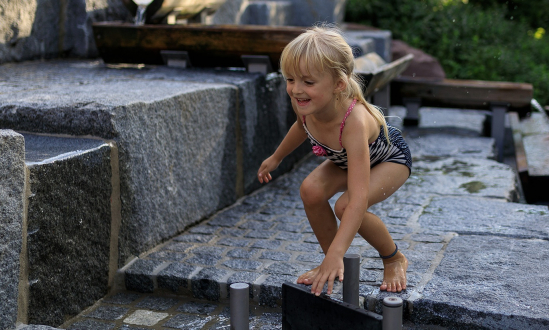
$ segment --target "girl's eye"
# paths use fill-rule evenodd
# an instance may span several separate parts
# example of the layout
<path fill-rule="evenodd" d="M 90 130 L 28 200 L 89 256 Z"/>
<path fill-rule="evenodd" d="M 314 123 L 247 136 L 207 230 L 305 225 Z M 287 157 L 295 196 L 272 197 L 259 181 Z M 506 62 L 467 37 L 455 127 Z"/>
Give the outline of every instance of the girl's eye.
<path fill-rule="evenodd" d="M 314 84 L 314 82 L 309 81 L 305 81 L 305 84 L 310 86 Z"/>
<path fill-rule="evenodd" d="M 286 81 L 290 83 L 293 82 L 293 79 L 289 78 L 287 78 Z"/>

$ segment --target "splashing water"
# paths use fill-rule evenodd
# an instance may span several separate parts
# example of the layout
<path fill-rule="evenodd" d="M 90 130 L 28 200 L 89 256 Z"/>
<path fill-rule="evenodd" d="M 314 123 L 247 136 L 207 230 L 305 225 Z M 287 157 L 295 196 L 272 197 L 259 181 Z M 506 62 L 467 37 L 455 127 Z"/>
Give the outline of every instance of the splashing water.
<path fill-rule="evenodd" d="M 134 1 L 138 6 L 137 12 L 136 15 L 134 22 L 135 22 L 135 25 L 144 25 L 145 21 L 145 13 L 147 6 L 154 0 L 134 0 Z"/>

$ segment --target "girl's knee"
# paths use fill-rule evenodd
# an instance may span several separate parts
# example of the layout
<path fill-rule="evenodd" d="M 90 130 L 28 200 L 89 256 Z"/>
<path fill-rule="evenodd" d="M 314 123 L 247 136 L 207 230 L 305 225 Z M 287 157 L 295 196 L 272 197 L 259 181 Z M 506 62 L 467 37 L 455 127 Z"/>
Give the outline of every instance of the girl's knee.
<path fill-rule="evenodd" d="M 322 190 L 320 186 L 313 181 L 306 178 L 303 182 L 300 188 L 300 192 L 301 198 L 305 206 L 306 205 L 314 205 L 325 202 L 327 201 Z"/>

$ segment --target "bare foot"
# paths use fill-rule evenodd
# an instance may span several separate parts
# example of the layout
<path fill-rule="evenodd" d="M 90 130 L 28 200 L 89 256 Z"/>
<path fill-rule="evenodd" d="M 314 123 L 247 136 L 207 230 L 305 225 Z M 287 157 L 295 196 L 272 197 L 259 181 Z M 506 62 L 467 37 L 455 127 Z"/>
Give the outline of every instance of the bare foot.
<path fill-rule="evenodd" d="M 408 261 L 406 257 L 399 251 L 394 257 L 387 259 L 383 259 L 384 269 L 384 278 L 382 283 L 379 290 L 390 292 L 400 292 L 406 289 L 406 273 L 408 266 Z"/>
<path fill-rule="evenodd" d="M 310 285 L 312 284 L 314 279 L 318 273 L 319 271 L 319 267 L 321 266 L 317 266 L 317 267 L 303 274 L 298 278 L 297 283 L 300 284 Z"/>

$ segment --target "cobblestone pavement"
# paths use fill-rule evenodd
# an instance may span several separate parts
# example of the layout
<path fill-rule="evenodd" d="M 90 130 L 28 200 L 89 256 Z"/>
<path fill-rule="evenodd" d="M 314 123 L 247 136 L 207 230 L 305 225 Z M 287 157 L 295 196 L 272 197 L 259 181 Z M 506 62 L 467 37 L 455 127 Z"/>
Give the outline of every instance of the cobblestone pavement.
<path fill-rule="evenodd" d="M 472 134 L 415 131 L 408 134 L 407 139 L 415 156 L 413 174 L 405 185 L 385 201 L 371 207 L 370 211 L 382 217 L 398 247 L 409 258 L 408 289 L 398 294 L 379 292 L 382 279 L 382 263 L 375 249 L 357 235 L 347 252 L 361 255 L 359 290 L 363 307 L 380 314 L 382 310 L 381 300 L 389 295 L 397 295 L 404 300 L 404 316 L 408 323 L 405 329 L 438 329 L 442 326 L 479 328 L 540 329 L 549 321 L 542 311 L 549 308 L 548 300 L 540 293 L 526 293 L 517 285 L 525 275 L 521 269 L 529 269 L 528 276 L 547 287 L 541 265 L 534 256 L 549 249 L 549 213 L 546 207 L 514 203 L 517 191 L 515 174 L 510 167 L 493 161 L 493 140 Z M 299 194 L 301 181 L 321 162 L 317 157 L 308 157 L 291 171 L 250 195 L 127 264 L 117 275 L 117 290 L 124 292 L 106 298 L 63 325 L 63 329 L 228 329 L 228 285 L 242 281 L 251 285 L 251 324 L 253 329 L 280 329 L 281 284 L 286 281 L 294 282 L 300 274 L 318 265 L 324 257 L 306 218 Z M 337 284 L 333 298 L 340 298 L 341 286 Z M 516 308 L 526 304 L 531 308 Z M 332 207 L 338 196 L 331 199 Z"/>

